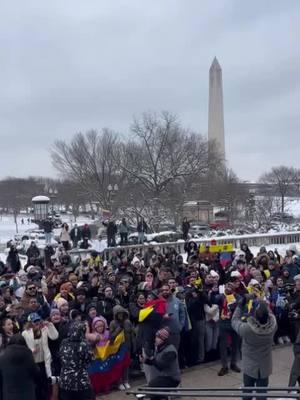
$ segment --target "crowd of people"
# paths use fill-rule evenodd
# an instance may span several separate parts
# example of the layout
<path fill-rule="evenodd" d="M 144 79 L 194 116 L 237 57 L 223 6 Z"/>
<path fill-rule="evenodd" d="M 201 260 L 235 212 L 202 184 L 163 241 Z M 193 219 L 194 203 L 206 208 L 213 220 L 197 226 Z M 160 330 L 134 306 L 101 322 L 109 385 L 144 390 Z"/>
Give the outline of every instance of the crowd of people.
<path fill-rule="evenodd" d="M 209 243 L 204 250 L 193 240 L 185 242 L 186 255 L 179 254 L 171 247 L 164 255 L 150 244 L 143 254 L 122 247 L 117 251 L 111 251 L 109 259 L 104 261 L 103 253 L 92 248 L 88 257 L 74 261 L 69 254 L 72 242 L 75 247 L 83 237 L 91 238 L 88 225 L 84 227 L 86 233 L 71 231 L 64 224 L 61 236 L 61 242 L 55 250 L 49 242 L 42 253 L 33 241 L 27 251 L 28 261 L 22 268 L 15 243 L 10 242 L 6 263 L 0 262 L 0 359 L 1 391 L 4 400 L 21 398 L 30 399 L 93 399 L 95 395 L 117 388 L 122 391 L 130 388 L 130 370 L 135 369 L 144 372 L 148 386 L 177 387 L 180 382 L 180 369 L 213 360 L 220 360 L 219 377 L 228 374 L 230 370 L 240 374 L 241 338 L 246 338 L 260 336 L 252 350 L 242 345 L 243 361 L 248 357 L 247 363 L 243 362 L 244 382 L 246 386 L 265 385 L 271 372 L 270 359 L 265 355 L 266 366 L 258 368 L 263 352 L 270 351 L 273 342 L 280 344 L 292 342 L 300 343 L 298 336 L 300 324 L 300 259 L 295 246 L 291 246 L 283 256 L 262 246 L 257 254 L 253 254 L 245 242 L 238 251 L 213 252 Z M 22 378 L 22 385 L 15 386 L 12 376 Z"/>
<path fill-rule="evenodd" d="M 63 223 L 59 239 L 67 251 L 72 247 L 86 249 L 93 247 L 90 241 L 92 235 L 90 227 L 86 223 L 84 226 L 80 227 L 75 223 L 73 228 L 70 231 L 68 223 Z M 112 219 L 102 222 L 106 230 L 106 240 L 102 242 L 102 246 L 109 247 L 115 247 L 117 244 L 117 235 L 119 235 L 120 239 L 119 245 L 123 246 L 128 244 L 128 238 L 131 228 L 124 217 L 118 225 L 117 225 L 116 221 Z M 137 244 L 143 244 L 146 239 L 146 235 L 149 231 L 149 227 L 143 218 L 140 218 L 137 222 L 136 228 L 137 234 Z M 54 222 L 49 216 L 43 223 L 43 227 L 45 234 L 45 240 L 47 244 L 51 244 L 53 235 L 53 230 L 55 226 Z M 100 238 L 103 236 L 99 233 Z"/>

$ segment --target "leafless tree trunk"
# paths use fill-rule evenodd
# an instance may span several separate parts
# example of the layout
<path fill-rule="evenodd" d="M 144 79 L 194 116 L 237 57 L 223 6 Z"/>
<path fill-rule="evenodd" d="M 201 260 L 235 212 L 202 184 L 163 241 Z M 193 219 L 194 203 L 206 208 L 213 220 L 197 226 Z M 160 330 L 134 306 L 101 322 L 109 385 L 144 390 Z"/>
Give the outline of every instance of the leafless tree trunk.
<path fill-rule="evenodd" d="M 85 135 L 81 133 L 75 135 L 70 144 L 60 140 L 55 142 L 51 152 L 52 160 L 54 167 L 63 174 L 64 177 L 79 184 L 92 201 L 98 201 L 101 206 L 105 208 L 109 206 L 108 192 L 107 189 L 109 184 L 121 183 L 123 177 L 117 162 L 120 145 L 118 137 L 115 133 L 105 128 L 100 135 L 95 131 L 90 131 Z"/>
<path fill-rule="evenodd" d="M 298 185 L 300 172 L 293 167 L 280 166 L 278 167 L 273 167 L 270 172 L 264 173 L 260 178 L 261 183 L 267 183 L 273 185 L 275 190 L 275 194 L 279 195 L 281 199 L 281 212 L 284 213 L 285 207 L 285 198 L 290 190 Z"/>

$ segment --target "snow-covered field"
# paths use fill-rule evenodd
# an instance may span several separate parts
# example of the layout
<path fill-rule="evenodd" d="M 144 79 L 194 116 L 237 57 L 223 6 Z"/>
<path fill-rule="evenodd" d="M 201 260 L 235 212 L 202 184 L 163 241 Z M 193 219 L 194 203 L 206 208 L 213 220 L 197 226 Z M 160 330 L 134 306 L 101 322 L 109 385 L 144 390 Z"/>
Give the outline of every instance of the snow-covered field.
<path fill-rule="evenodd" d="M 14 236 L 17 232 L 15 223 L 14 222 L 13 217 L 8 215 L 9 216 L 1 216 L 0 219 L 0 242 L 1 244 L 5 243 L 14 237 Z M 18 233 L 23 233 L 30 229 L 37 229 L 38 227 L 37 225 L 32 223 L 28 224 L 27 219 L 27 217 L 24 217 L 24 225 L 22 225 L 21 220 L 23 218 L 18 218 Z"/>
<path fill-rule="evenodd" d="M 28 224 L 26 215 L 21 215 L 17 218 L 18 226 L 18 232 L 12 215 L 6 215 L 4 216 L 0 216 L 0 244 L 3 244 L 12 239 L 16 233 L 22 234 L 29 230 L 34 229 L 38 229 L 38 225 L 31 223 Z M 89 217 L 83 216 L 79 216 L 76 221 L 77 225 L 82 225 L 86 223 L 90 224 L 93 221 Z M 66 214 L 61 217 L 62 221 L 68 223 L 71 229 L 74 224 L 74 217 Z M 22 217 L 24 220 L 24 224 L 21 223 Z"/>
<path fill-rule="evenodd" d="M 300 218 L 300 199 L 296 198 L 288 198 L 287 201 L 286 208 L 286 212 L 292 215 L 296 218 Z"/>

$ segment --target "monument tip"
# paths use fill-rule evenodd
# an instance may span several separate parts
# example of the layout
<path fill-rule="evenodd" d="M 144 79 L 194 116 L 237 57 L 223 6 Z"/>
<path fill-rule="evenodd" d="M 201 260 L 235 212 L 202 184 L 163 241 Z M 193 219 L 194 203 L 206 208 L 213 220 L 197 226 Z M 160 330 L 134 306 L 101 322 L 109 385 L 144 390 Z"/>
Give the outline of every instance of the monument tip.
<path fill-rule="evenodd" d="M 218 61 L 217 57 L 214 57 L 213 61 L 211 65 L 210 69 L 216 69 L 221 70 L 221 67 Z"/>

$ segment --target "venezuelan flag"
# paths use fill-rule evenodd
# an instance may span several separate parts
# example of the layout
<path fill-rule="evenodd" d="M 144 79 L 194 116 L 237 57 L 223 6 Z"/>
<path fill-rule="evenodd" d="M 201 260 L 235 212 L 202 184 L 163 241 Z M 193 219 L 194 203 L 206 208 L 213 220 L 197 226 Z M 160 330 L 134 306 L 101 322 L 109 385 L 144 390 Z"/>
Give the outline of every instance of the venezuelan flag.
<path fill-rule="evenodd" d="M 116 338 L 112 344 L 108 341 L 105 345 L 101 346 L 96 345 L 94 352 L 94 356 L 95 358 L 89 368 L 89 374 L 92 386 L 96 394 L 109 391 L 112 385 L 118 383 L 122 376 L 124 369 L 130 366 L 130 358 L 125 343 L 124 331 L 122 331 Z"/>

